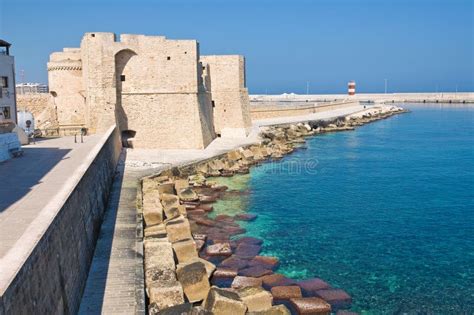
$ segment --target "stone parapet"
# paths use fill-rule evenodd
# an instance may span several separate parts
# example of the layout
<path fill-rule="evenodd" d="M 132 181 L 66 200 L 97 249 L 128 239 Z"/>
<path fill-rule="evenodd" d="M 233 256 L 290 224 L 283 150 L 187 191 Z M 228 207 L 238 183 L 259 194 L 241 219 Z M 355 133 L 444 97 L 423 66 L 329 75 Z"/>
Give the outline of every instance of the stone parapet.
<path fill-rule="evenodd" d="M 103 215 L 121 148 L 118 131 L 115 126 L 109 129 L 69 179 L 51 202 L 43 209 L 38 209 L 38 215 L 35 221 L 21 237 L 15 246 L 9 250 L 0 262 L 0 304 L 0 314 L 28 314 L 77 313 L 86 281 Z"/>

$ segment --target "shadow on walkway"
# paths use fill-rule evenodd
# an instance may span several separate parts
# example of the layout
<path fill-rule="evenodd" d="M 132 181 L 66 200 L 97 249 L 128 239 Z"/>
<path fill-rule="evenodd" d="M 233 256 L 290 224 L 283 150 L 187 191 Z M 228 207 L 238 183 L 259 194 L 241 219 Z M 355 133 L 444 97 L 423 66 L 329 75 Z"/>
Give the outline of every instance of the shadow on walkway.
<path fill-rule="evenodd" d="M 116 176 L 112 185 L 107 206 L 86 284 L 82 297 L 79 314 L 104 314 L 135 313 L 135 289 L 137 257 L 142 254 L 136 252 L 136 186 L 124 187 L 124 174 L 126 150 L 122 150 Z"/>
<path fill-rule="evenodd" d="M 25 147 L 23 156 L 0 163 L 0 213 L 21 199 L 32 190 L 34 186 L 40 183 L 42 178 L 48 173 L 71 151 L 70 149 L 48 148 L 43 148 Z"/>

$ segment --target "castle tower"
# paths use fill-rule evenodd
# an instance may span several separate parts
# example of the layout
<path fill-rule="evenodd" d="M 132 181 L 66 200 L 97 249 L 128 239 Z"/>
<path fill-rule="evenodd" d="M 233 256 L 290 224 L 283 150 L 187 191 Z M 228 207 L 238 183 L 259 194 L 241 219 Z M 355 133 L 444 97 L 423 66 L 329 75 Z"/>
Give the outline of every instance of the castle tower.
<path fill-rule="evenodd" d="M 115 122 L 123 135 L 134 137 L 127 142 L 132 146 L 138 148 L 187 149 L 197 149 L 206 147 L 215 137 L 210 94 L 204 89 L 201 77 L 199 58 L 199 46 L 195 40 L 169 40 L 162 36 L 152 36 L 123 34 L 117 42 L 113 33 L 86 33 L 81 43 L 81 52 L 83 64 L 83 77 L 89 111 L 89 125 L 92 130 L 102 131 Z"/>
<path fill-rule="evenodd" d="M 212 56 L 202 56 L 200 60 L 205 70 L 208 74 L 207 79 L 209 82 L 214 108 L 214 119 L 215 131 L 223 137 L 246 137 L 251 130 L 250 105 L 248 91 L 246 87 L 245 68 L 245 60 L 243 56 L 235 55 L 216 55 Z"/>
<path fill-rule="evenodd" d="M 86 112 L 84 90 L 82 86 L 82 63 L 79 49 L 75 48 L 64 48 L 63 52 L 58 52 L 51 54 L 47 67 L 48 71 L 48 77 L 54 115 L 52 120 L 57 122 L 61 134 L 64 135 L 76 133 L 78 129 L 86 126 Z"/>

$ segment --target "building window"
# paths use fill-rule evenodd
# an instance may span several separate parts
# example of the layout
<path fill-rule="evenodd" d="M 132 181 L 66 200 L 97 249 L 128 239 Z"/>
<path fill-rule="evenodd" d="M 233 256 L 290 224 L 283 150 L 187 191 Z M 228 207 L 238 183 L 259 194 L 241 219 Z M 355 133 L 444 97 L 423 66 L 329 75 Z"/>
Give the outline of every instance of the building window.
<path fill-rule="evenodd" d="M 8 88 L 8 77 L 4 76 L 3 76 L 1 77 L 0 78 L 0 87 L 3 88 Z"/>
<path fill-rule="evenodd" d="M 169 56 L 168 55 L 167 60 L 171 60 L 171 57 Z"/>
<path fill-rule="evenodd" d="M 126 79 L 125 75 L 120 75 L 120 81 L 124 82 Z"/>
<path fill-rule="evenodd" d="M 215 101 L 212 101 L 212 107 L 215 108 Z"/>
<path fill-rule="evenodd" d="M 0 107 L 0 111 L 1 117 L 3 117 L 5 119 L 11 119 L 10 109 L 9 105 L 8 107 Z"/>

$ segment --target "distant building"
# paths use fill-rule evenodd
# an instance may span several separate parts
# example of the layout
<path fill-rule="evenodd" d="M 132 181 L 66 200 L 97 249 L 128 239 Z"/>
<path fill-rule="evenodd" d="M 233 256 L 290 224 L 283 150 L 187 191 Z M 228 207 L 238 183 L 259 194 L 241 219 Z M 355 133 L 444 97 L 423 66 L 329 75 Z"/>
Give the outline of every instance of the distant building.
<path fill-rule="evenodd" d="M 33 94 L 44 93 L 48 93 L 49 91 L 48 85 L 44 84 L 36 83 L 18 83 L 20 84 L 16 84 L 16 91 L 17 95 Z"/>
<path fill-rule="evenodd" d="M 14 56 L 10 56 L 10 50 L 11 44 L 5 41 L 0 39 L 0 120 L 6 119 L 10 119 L 16 122 L 16 106 L 15 83 Z"/>

